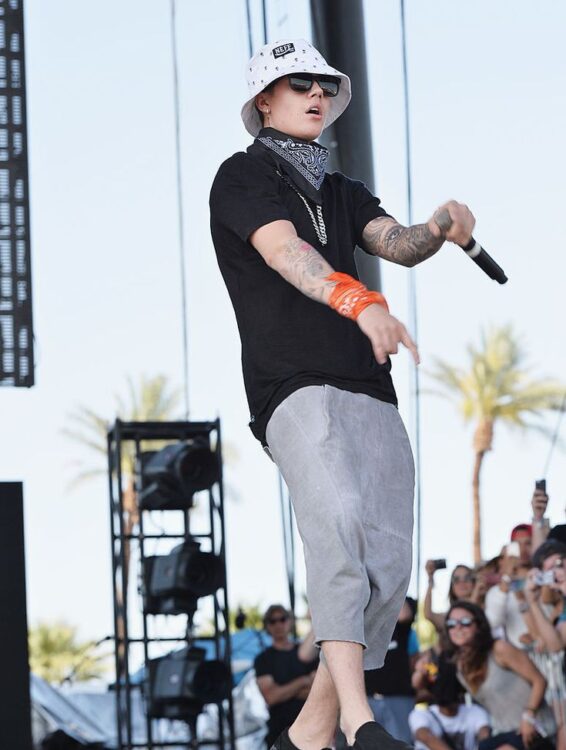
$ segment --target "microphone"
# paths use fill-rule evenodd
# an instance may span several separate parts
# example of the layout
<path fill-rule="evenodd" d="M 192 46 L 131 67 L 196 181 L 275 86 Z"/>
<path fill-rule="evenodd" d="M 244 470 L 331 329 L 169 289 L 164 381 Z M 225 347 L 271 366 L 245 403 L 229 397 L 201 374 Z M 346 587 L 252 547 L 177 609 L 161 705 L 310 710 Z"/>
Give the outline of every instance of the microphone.
<path fill-rule="evenodd" d="M 504 284 L 509 280 L 502 269 L 495 261 L 472 236 L 469 242 L 466 246 L 460 246 L 467 255 L 492 279 L 496 281 L 500 284 Z"/>
<path fill-rule="evenodd" d="M 509 280 L 503 270 L 496 262 L 472 236 L 466 246 L 459 245 L 468 256 L 492 279 L 496 281 L 500 284 L 504 284 Z M 445 234 L 453 224 L 452 220 L 447 209 L 444 209 L 434 216 L 434 221 Z"/>

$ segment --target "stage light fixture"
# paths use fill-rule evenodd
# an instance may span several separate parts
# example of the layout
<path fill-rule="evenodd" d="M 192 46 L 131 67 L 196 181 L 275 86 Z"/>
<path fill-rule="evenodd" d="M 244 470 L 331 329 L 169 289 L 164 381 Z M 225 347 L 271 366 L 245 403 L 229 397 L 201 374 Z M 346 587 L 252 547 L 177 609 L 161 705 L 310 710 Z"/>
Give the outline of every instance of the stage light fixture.
<path fill-rule="evenodd" d="M 154 595 L 152 587 L 152 577 L 155 563 L 160 557 L 145 557 L 143 575 L 144 587 L 143 592 L 144 612 L 151 615 L 166 614 L 176 615 L 179 614 L 188 614 L 192 619 L 198 607 L 198 597 L 187 590 L 181 591 L 177 591 L 174 595 L 170 595 L 166 597 Z"/>
<path fill-rule="evenodd" d="M 230 670 L 224 662 L 217 660 L 205 660 L 205 649 L 190 647 L 149 662 L 148 679 L 148 691 L 149 699 L 148 712 L 151 717 L 193 721 L 207 703 L 217 703 L 229 697 L 232 686 Z"/>
<path fill-rule="evenodd" d="M 224 583 L 224 568 L 222 558 L 211 552 L 202 552 L 198 542 L 192 540 L 175 547 L 168 555 L 149 558 L 145 560 L 144 578 L 146 587 L 145 612 L 152 614 L 192 614 L 196 611 L 198 598 L 210 595 L 216 592 Z"/>
<path fill-rule="evenodd" d="M 143 462 L 142 473 L 142 482 L 143 488 L 139 495 L 139 506 L 145 510 L 187 510 L 193 506 L 193 493 L 208 489 L 219 480 L 219 471 L 217 457 L 210 447 L 208 440 L 205 436 L 198 436 L 193 439 L 167 446 L 161 450 L 152 454 Z"/>

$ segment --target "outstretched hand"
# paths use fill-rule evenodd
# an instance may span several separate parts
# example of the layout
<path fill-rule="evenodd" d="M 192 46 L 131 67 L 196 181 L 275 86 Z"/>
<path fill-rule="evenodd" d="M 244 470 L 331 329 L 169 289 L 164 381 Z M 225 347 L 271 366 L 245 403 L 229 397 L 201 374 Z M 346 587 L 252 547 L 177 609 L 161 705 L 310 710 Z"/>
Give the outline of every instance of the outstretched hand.
<path fill-rule="evenodd" d="M 531 505 L 534 519 L 538 521 L 542 520 L 544 518 L 548 505 L 549 497 L 545 491 L 537 488 L 534 492 L 531 501 Z"/>
<path fill-rule="evenodd" d="M 398 343 L 403 344 L 410 352 L 416 364 L 420 362 L 418 351 L 415 343 L 402 323 L 386 311 L 381 305 L 371 304 L 362 311 L 357 318 L 357 322 L 361 330 L 370 340 L 375 357 L 379 364 L 386 364 L 388 355 L 398 353 Z"/>

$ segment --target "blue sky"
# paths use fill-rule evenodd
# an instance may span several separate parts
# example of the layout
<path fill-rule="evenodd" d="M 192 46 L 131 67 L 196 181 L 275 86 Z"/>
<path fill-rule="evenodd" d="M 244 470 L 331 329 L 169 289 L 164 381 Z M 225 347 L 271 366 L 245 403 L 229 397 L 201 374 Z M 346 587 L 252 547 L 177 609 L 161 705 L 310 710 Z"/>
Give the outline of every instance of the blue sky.
<path fill-rule="evenodd" d="M 81 403 L 112 419 L 115 393 L 125 392 L 126 377 L 164 373 L 175 385 L 182 383 L 181 312 L 175 188 L 174 133 L 168 3 L 149 0 L 26 1 L 26 32 L 34 295 L 38 384 L 31 391 L 0 389 L 2 435 L 0 478 L 25 481 L 29 620 L 63 618 L 79 625 L 84 636 L 101 637 L 111 630 L 108 499 L 104 476 L 69 492 L 77 461 L 93 465 L 97 460 L 61 434 L 71 411 Z M 476 236 L 504 267 L 511 281 L 503 288 L 485 278 L 456 247 L 447 247 L 417 271 L 422 369 L 426 372 L 435 356 L 463 365 L 467 343 L 478 340 L 482 327 L 511 323 L 523 336 L 535 373 L 565 378 L 566 358 L 563 333 L 565 260 L 564 213 L 566 55 L 563 44 L 566 5 L 548 0 L 535 6 L 525 0 L 409 2 L 407 8 L 413 160 L 414 220 L 425 221 L 438 204 L 452 197 L 468 204 L 477 217 Z M 239 497 L 227 509 L 231 599 L 266 604 L 285 595 L 276 473 L 247 429 L 247 410 L 239 366 L 239 342 L 233 314 L 217 268 L 208 230 L 208 190 L 220 162 L 249 143 L 238 112 L 247 95 L 243 71 L 248 56 L 244 1 L 213 0 L 199 4 L 178 0 L 178 17 L 189 326 L 190 401 L 193 418 L 222 418 L 224 436 L 240 454 L 226 472 Z M 424 556 L 447 557 L 450 565 L 471 560 L 470 480 L 472 464 L 471 435 L 450 404 L 426 395 L 422 404 Z M 377 188 L 386 210 L 405 221 L 406 200 L 399 6 L 394 0 L 373 0 L 364 3 Z M 497 553 L 513 525 L 528 518 L 530 492 L 544 465 L 548 444 L 536 436 L 525 438 L 497 429 L 494 453 L 486 458 L 483 479 L 484 551 L 488 555 Z M 310 35 L 307 0 L 270 2 L 270 39 Z M 383 264 L 384 290 L 395 315 L 408 320 L 407 270 Z M 564 454 L 556 454 L 548 477 L 553 521 L 563 521 L 566 480 Z M 401 410 L 409 423 L 409 358 L 402 352 L 393 362 Z M 261 43 L 258 2 L 253 4 L 255 47 Z"/>

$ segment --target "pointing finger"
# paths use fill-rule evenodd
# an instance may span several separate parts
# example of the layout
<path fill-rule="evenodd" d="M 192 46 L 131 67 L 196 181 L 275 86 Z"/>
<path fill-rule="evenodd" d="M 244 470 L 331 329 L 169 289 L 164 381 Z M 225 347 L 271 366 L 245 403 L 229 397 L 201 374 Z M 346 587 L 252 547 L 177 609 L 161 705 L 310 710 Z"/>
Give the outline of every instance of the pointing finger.
<path fill-rule="evenodd" d="M 400 340 L 404 345 L 410 352 L 413 358 L 416 365 L 420 364 L 420 358 L 417 347 L 415 343 L 405 328 L 403 326 L 401 334 Z"/>

